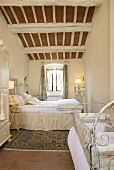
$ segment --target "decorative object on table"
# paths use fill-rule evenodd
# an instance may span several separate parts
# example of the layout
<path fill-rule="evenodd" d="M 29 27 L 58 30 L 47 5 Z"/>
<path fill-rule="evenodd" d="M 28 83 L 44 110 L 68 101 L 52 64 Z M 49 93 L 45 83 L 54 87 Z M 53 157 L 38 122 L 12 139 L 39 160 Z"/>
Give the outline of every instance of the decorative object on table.
<path fill-rule="evenodd" d="M 28 150 L 68 150 L 67 140 L 68 134 L 69 131 L 67 130 L 62 131 L 58 130 L 54 131 L 47 131 L 29 130 L 25 130 L 20 134 L 13 140 L 6 145 L 5 149 L 11 149 Z"/>

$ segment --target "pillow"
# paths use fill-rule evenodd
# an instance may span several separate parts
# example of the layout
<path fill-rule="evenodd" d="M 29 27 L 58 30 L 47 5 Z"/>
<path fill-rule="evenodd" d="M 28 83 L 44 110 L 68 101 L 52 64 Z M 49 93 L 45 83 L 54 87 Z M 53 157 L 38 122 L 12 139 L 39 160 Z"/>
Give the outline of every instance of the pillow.
<path fill-rule="evenodd" d="M 29 98 L 27 103 L 32 105 L 36 105 L 41 101 L 39 99 L 35 97 L 30 97 L 32 98 Z"/>
<path fill-rule="evenodd" d="M 23 96 L 17 95 L 13 95 L 13 99 L 16 104 L 19 105 L 24 105 L 25 103 L 22 97 Z"/>
<path fill-rule="evenodd" d="M 14 95 L 9 95 L 9 103 L 14 103 L 13 96 Z"/>
<path fill-rule="evenodd" d="M 22 95 L 22 97 L 25 103 L 27 104 L 28 100 L 29 99 L 33 96 L 29 95 L 27 95 L 26 93 Z"/>

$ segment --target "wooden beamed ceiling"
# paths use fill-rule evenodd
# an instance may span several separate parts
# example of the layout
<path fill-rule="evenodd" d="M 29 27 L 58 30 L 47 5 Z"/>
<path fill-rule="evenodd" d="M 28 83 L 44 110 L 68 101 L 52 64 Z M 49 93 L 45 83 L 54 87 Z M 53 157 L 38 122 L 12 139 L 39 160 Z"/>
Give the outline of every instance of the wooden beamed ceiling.
<path fill-rule="evenodd" d="M 78 6 L 72 5 L 74 6 L 62 5 L 42 5 L 30 4 L 33 6 L 26 5 L 25 7 L 23 4 L 26 1 L 22 0 L 22 5 L 20 0 L 13 0 L 8 4 L 8 0 L 0 1 L 0 8 L 3 15 L 8 25 L 8 28 L 12 34 L 17 34 L 23 46 L 23 52 L 28 56 L 30 60 L 44 60 L 73 59 L 82 59 L 83 54 L 86 50 L 86 43 L 88 35 L 92 30 L 93 25 L 92 24 L 92 20 L 97 6 L 99 1 L 96 0 L 97 3 L 89 6 L 87 2 L 87 6 Z M 16 6 L 15 1 L 19 2 L 18 6 Z M 99 4 L 101 4 L 101 0 Z M 78 2 L 78 0 L 75 1 Z M 84 0 L 89 1 L 90 0 Z"/>

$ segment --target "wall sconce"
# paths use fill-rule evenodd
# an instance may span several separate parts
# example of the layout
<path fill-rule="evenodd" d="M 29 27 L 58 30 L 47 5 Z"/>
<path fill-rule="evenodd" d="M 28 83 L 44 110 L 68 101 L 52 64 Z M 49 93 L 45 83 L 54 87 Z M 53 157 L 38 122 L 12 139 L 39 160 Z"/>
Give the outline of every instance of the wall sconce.
<path fill-rule="evenodd" d="M 78 77 L 75 81 L 76 86 L 77 85 L 81 84 L 81 79 L 79 78 Z"/>
<path fill-rule="evenodd" d="M 14 89 L 14 81 L 9 81 L 9 89 Z"/>

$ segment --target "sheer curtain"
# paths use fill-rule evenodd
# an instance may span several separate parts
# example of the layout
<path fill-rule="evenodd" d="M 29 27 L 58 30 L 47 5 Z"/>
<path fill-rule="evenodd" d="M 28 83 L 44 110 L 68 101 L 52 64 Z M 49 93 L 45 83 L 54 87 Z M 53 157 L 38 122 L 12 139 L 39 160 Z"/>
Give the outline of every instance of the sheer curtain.
<path fill-rule="evenodd" d="M 67 99 L 68 97 L 68 66 L 65 64 L 63 67 L 63 99 Z"/>
<path fill-rule="evenodd" d="M 43 66 L 42 64 L 41 71 L 41 89 L 40 87 L 41 91 L 41 100 L 46 100 L 47 98 L 46 85 L 45 72 L 44 64 Z"/>

